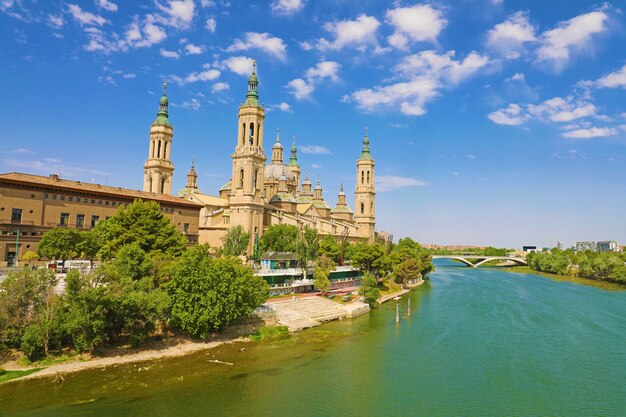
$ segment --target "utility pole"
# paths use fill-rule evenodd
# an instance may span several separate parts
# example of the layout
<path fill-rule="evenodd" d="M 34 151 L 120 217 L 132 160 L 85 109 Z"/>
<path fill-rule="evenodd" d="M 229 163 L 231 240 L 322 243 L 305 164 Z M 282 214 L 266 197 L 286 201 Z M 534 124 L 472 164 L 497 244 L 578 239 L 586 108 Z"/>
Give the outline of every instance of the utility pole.
<path fill-rule="evenodd" d="M 16 247 L 15 254 L 14 271 L 14 273 L 17 269 L 19 254 L 19 241 L 20 231 L 18 228 L 16 231 Z"/>

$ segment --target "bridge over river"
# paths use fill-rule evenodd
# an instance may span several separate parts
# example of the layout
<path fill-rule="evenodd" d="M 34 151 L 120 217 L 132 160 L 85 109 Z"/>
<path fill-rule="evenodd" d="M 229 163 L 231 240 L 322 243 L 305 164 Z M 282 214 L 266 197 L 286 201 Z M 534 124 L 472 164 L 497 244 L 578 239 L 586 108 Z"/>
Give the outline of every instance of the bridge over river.
<path fill-rule="evenodd" d="M 511 261 L 519 265 L 528 265 L 525 259 L 521 257 L 499 256 L 495 256 L 473 255 L 466 254 L 464 255 L 432 255 L 432 259 L 449 259 L 458 261 L 463 263 L 470 267 L 478 267 L 488 262 L 493 261 Z"/>

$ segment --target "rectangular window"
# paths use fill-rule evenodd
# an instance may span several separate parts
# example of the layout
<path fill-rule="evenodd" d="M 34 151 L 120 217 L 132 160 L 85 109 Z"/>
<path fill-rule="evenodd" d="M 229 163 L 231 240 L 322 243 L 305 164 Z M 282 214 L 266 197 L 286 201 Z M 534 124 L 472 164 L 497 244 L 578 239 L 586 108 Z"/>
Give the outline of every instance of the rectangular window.
<path fill-rule="evenodd" d="M 116 202 L 112 202 L 112 206 L 116 207 L 115 206 L 118 204 Z"/>
<path fill-rule="evenodd" d="M 55 200 L 56 200 L 57 195 L 56 197 L 56 195 L 52 195 L 52 199 Z"/>
<path fill-rule="evenodd" d="M 22 209 L 17 208 L 13 208 L 12 211 L 11 223 L 15 224 L 19 224 L 21 223 L 22 213 Z"/>
<path fill-rule="evenodd" d="M 185 234 L 188 234 L 189 232 L 189 223 L 184 223 L 183 228 Z"/>
<path fill-rule="evenodd" d="M 98 203 L 100 205 L 102 205 L 102 200 L 99 200 Z"/>
<path fill-rule="evenodd" d="M 48 193 L 44 193 L 44 199 L 48 199 Z"/>
<path fill-rule="evenodd" d="M 77 202 L 81 202 L 81 198 L 79 197 L 77 197 L 76 200 Z"/>
<path fill-rule="evenodd" d="M 92 215 L 91 218 L 91 227 L 95 227 L 99 221 L 99 216 L 95 215 Z"/>
<path fill-rule="evenodd" d="M 93 198 L 91 201 L 91 204 L 95 204 L 96 202 Z"/>
<path fill-rule="evenodd" d="M 109 201 L 105 201 L 105 205 L 108 205 L 106 206 L 110 205 L 110 202 Z"/>
<path fill-rule="evenodd" d="M 63 195 L 61 195 L 60 198 L 61 201 L 64 201 L 65 200 L 65 196 Z"/>
<path fill-rule="evenodd" d="M 83 228 L 84 226 L 85 219 L 85 215 L 83 214 L 77 214 L 76 220 L 76 224 L 77 228 Z"/>
<path fill-rule="evenodd" d="M 60 222 L 60 226 L 68 226 L 69 222 L 69 213 L 61 213 Z"/>
<path fill-rule="evenodd" d="M 68 199 L 68 201 L 72 202 L 73 201 L 73 197 L 71 196 L 69 196 Z"/>

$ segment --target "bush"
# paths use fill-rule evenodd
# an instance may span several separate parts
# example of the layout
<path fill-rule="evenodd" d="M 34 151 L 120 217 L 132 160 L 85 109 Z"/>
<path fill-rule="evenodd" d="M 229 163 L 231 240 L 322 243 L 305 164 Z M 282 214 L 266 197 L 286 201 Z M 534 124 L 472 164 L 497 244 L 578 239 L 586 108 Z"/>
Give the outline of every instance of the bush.
<path fill-rule="evenodd" d="M 377 280 L 373 275 L 367 273 L 363 275 L 361 282 L 361 287 L 358 293 L 364 297 L 364 302 L 370 305 L 370 307 L 373 307 L 380 296 L 380 290 L 378 289 Z"/>

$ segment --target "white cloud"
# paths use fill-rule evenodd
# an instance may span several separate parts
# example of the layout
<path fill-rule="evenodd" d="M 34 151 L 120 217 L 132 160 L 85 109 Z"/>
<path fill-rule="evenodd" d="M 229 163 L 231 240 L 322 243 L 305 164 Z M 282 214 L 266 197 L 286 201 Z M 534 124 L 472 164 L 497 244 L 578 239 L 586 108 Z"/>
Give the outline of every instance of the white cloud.
<path fill-rule="evenodd" d="M 318 145 L 302 145 L 304 146 L 299 146 L 299 149 L 302 153 L 307 154 L 314 154 L 318 155 L 323 154 L 329 154 L 331 153 L 326 147 Z"/>
<path fill-rule="evenodd" d="M 220 71 L 215 69 L 207 69 L 200 72 L 195 72 L 191 73 L 184 77 L 182 77 L 175 75 L 171 75 L 170 78 L 175 82 L 180 85 L 184 85 L 190 83 L 194 83 L 200 81 L 212 81 L 220 76 Z"/>
<path fill-rule="evenodd" d="M 148 47 L 161 42 L 162 41 L 167 38 L 167 33 L 160 26 L 156 25 L 154 20 L 149 14 L 141 29 L 138 18 L 135 16 L 134 21 L 127 28 L 126 32 L 124 33 L 126 45 L 137 48 L 144 47 Z"/>
<path fill-rule="evenodd" d="M 193 55 L 202 54 L 205 50 L 203 46 L 199 46 L 189 43 L 184 46 L 187 55 Z"/>
<path fill-rule="evenodd" d="M 55 28 L 59 29 L 62 28 L 65 23 L 64 19 L 63 19 L 62 15 L 57 16 L 49 15 L 48 18 L 48 25 Z"/>
<path fill-rule="evenodd" d="M 317 42 L 313 44 L 306 42 L 302 44 L 303 49 L 309 49 L 316 48 L 322 51 L 331 50 L 339 50 L 347 46 L 360 47 L 368 45 L 379 46 L 376 37 L 376 32 L 381 23 L 374 17 L 363 14 L 359 16 L 356 20 L 346 20 L 333 23 L 329 22 L 324 25 L 324 29 L 334 36 L 334 40 L 329 41 L 324 38 L 320 38 Z"/>
<path fill-rule="evenodd" d="M 487 45 L 492 49 L 508 59 L 515 59 L 520 57 L 524 44 L 536 40 L 534 28 L 529 22 L 527 14 L 523 12 L 516 12 L 510 16 L 507 20 L 497 25 L 487 33 Z"/>
<path fill-rule="evenodd" d="M 126 73 L 121 76 L 125 79 L 131 79 L 136 78 L 136 74 L 134 73 Z"/>
<path fill-rule="evenodd" d="M 35 151 L 25 148 L 21 147 L 11 151 L 9 151 L 10 153 L 23 154 L 32 154 L 36 153 Z"/>
<path fill-rule="evenodd" d="M 228 83 L 223 82 L 219 82 L 212 85 L 211 90 L 214 93 L 221 91 L 224 91 L 230 89 L 230 87 Z"/>
<path fill-rule="evenodd" d="M 522 73 L 515 73 L 513 76 L 506 80 L 509 81 L 525 81 L 525 75 Z"/>
<path fill-rule="evenodd" d="M 588 50 L 592 48 L 591 42 L 593 35 L 606 31 L 608 29 L 606 25 L 608 18 L 607 14 L 602 11 L 596 11 L 580 15 L 566 21 L 559 23 L 557 28 L 545 32 L 541 35 L 540 42 L 540 46 L 537 50 L 538 61 L 551 63 L 555 71 L 559 72 L 569 61 L 573 52 L 584 50 Z"/>
<path fill-rule="evenodd" d="M 298 79 L 291 80 L 287 85 L 288 88 L 293 95 L 298 100 L 308 99 L 314 90 L 314 86 L 301 78 L 296 78 Z"/>
<path fill-rule="evenodd" d="M 601 128 L 593 127 L 588 129 L 580 129 L 569 131 L 562 133 L 562 136 L 568 138 L 577 138 L 586 139 L 590 138 L 603 137 L 614 136 L 618 133 L 617 129 L 613 128 Z"/>
<path fill-rule="evenodd" d="M 166 14 L 168 18 L 164 19 L 160 19 L 160 23 L 179 28 L 185 28 L 189 27 L 193 19 L 195 12 L 195 4 L 193 0 L 169 0 L 165 6 L 157 2 L 156 4 L 159 9 Z"/>
<path fill-rule="evenodd" d="M 169 51 L 162 48 L 160 50 L 160 55 L 166 58 L 171 58 L 178 59 L 179 57 L 179 53 L 175 51 Z"/>
<path fill-rule="evenodd" d="M 610 73 L 596 81 L 595 85 L 601 88 L 616 88 L 620 87 L 622 88 L 626 88 L 626 64 L 621 69 Z"/>
<path fill-rule="evenodd" d="M 82 25 L 94 25 L 101 26 L 108 22 L 106 19 L 102 17 L 89 12 L 83 11 L 79 5 L 73 4 L 68 4 L 68 10 L 72 17 L 76 20 Z"/>
<path fill-rule="evenodd" d="M 225 50 L 228 52 L 256 49 L 263 51 L 275 57 L 280 60 L 285 60 L 286 54 L 286 46 L 282 39 L 271 35 L 268 33 L 246 32 L 244 40 L 238 39 L 230 46 Z"/>
<path fill-rule="evenodd" d="M 208 31 L 212 33 L 215 33 L 216 29 L 216 22 L 215 18 L 211 17 L 207 19 L 206 22 L 205 26 Z"/>
<path fill-rule="evenodd" d="M 497 124 L 506 125 L 520 125 L 530 118 L 527 114 L 522 114 L 522 108 L 517 104 L 509 104 L 509 107 L 503 108 L 491 113 L 487 116 L 490 120 Z"/>
<path fill-rule="evenodd" d="M 323 166 L 319 164 L 311 164 L 311 168 L 316 169 L 321 169 Z"/>
<path fill-rule="evenodd" d="M 593 104 L 581 99 L 576 100 L 571 95 L 564 98 L 560 97 L 556 97 L 547 100 L 537 105 L 529 104 L 527 107 L 530 114 L 539 119 L 547 119 L 554 122 L 567 122 L 586 117 L 596 115 L 596 108 Z"/>
<path fill-rule="evenodd" d="M 281 111 L 290 113 L 292 112 L 292 108 L 289 104 L 285 102 L 281 102 L 281 103 L 266 106 L 266 111 L 280 110 Z"/>
<path fill-rule="evenodd" d="M 115 12 L 119 9 L 118 8 L 117 4 L 114 3 L 109 0 L 97 0 L 97 6 L 111 12 Z"/>
<path fill-rule="evenodd" d="M 329 79 L 331 82 L 335 82 L 339 81 L 338 72 L 341 67 L 341 65 L 333 61 L 322 61 L 305 71 L 305 76 L 306 80 L 301 78 L 294 79 L 287 84 L 287 87 L 297 100 L 301 100 L 308 99 L 314 91 L 317 83 L 318 83 L 325 79 Z"/>
<path fill-rule="evenodd" d="M 230 71 L 242 76 L 248 76 L 251 74 L 254 60 L 251 58 L 243 56 L 234 56 L 220 62 L 217 66 L 221 69 L 228 68 Z"/>
<path fill-rule="evenodd" d="M 476 156 L 471 154 L 466 155 L 467 158 L 471 160 L 475 160 L 476 158 Z"/>
<path fill-rule="evenodd" d="M 392 191 L 400 188 L 418 186 L 425 186 L 428 184 L 426 182 L 412 178 L 390 175 L 378 175 L 375 179 L 376 187 L 376 191 L 383 192 Z"/>
<path fill-rule="evenodd" d="M 273 13 L 280 15 L 290 15 L 295 13 L 301 10 L 304 6 L 304 2 L 301 0 L 274 0 L 271 5 L 271 9 Z"/>
<path fill-rule="evenodd" d="M 424 51 L 404 57 L 394 69 L 396 77 L 404 80 L 393 84 L 358 90 L 343 97 L 344 102 L 355 102 L 358 108 L 365 111 L 373 111 L 379 108 L 398 108 L 404 115 L 419 116 L 426 113 L 425 104 L 439 95 L 442 89 L 452 87 L 473 74 L 488 64 L 488 58 L 472 52 L 462 61 L 453 60 L 455 53 L 451 51 L 441 55 L 433 51 Z"/>
<path fill-rule="evenodd" d="M 409 46 L 410 42 L 436 41 L 439 34 L 446 25 L 447 21 L 442 15 L 441 11 L 435 9 L 429 5 L 425 4 L 423 5 L 416 5 L 409 7 L 400 7 L 386 11 L 386 21 L 394 27 L 394 33 L 388 37 L 388 41 L 391 46 L 400 49 L 405 49 Z"/>
<path fill-rule="evenodd" d="M 322 61 L 317 63 L 315 67 L 310 68 L 306 70 L 305 75 L 308 80 L 321 79 L 327 78 L 336 83 L 339 79 L 338 76 L 338 72 L 341 67 L 341 65 L 336 62 L 330 61 Z"/>
<path fill-rule="evenodd" d="M 437 79 L 441 79 L 453 84 L 456 84 L 475 73 L 481 68 L 487 65 L 490 60 L 485 56 L 480 55 L 475 52 L 469 53 L 463 61 L 454 61 L 455 51 L 449 51 L 444 54 L 439 54 L 433 50 L 428 50 L 404 57 L 394 70 L 408 79 L 416 74 L 428 76 Z"/>
<path fill-rule="evenodd" d="M 201 104 L 199 100 L 195 98 L 191 98 L 190 100 L 185 101 L 180 104 L 174 103 L 172 103 L 172 106 L 175 107 L 187 109 L 197 110 L 200 108 Z"/>
<path fill-rule="evenodd" d="M 216 6 L 216 2 L 212 0 L 201 0 L 201 5 L 203 8 L 207 8 L 214 7 Z"/>

